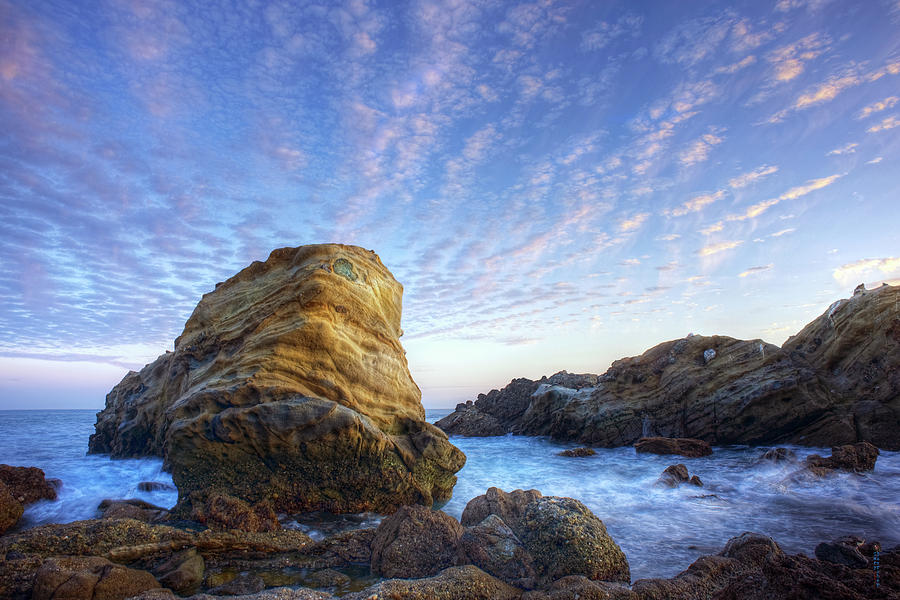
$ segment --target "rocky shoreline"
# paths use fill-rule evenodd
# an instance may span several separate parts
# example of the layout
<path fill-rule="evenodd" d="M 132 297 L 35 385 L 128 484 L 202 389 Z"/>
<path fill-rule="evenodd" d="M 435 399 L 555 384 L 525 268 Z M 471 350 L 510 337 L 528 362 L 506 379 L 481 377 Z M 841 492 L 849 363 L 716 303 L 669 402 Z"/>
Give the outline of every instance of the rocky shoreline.
<path fill-rule="evenodd" d="M 851 536 L 820 543 L 813 558 L 785 554 L 774 539 L 749 531 L 731 539 L 718 554 L 701 557 L 674 578 L 632 580 L 628 559 L 600 518 L 577 499 L 542 495 L 538 490 L 489 490 L 469 501 L 459 521 L 435 508 L 448 499 L 466 458 L 441 429 L 425 422 L 420 392 L 409 373 L 399 337 L 402 288 L 373 252 L 350 246 L 325 244 L 275 250 L 267 261 L 254 263 L 202 298 L 171 351 L 124 379 L 110 392 L 89 444 L 90 451 L 116 457 L 161 456 L 178 489 L 178 503 L 170 510 L 133 499 L 109 499 L 99 505 L 99 518 L 9 532 L 29 502 L 54 499 L 59 482 L 48 482 L 39 469 L 0 466 L 0 598 L 40 600 L 170 600 L 178 598 L 330 599 L 549 600 L 601 598 L 630 599 L 900 598 L 900 550 Z M 721 337 L 691 337 L 663 344 L 636 358 L 617 361 L 604 376 L 561 373 L 537 382 L 521 379 L 463 406 L 440 423 L 447 431 L 472 435 L 550 435 L 596 447 L 636 443 L 636 451 L 699 458 L 714 452 L 709 444 L 779 440 L 834 445 L 831 457 L 809 457 L 796 477 L 825 477 L 837 470 L 864 472 L 873 469 L 879 450 L 896 446 L 899 336 L 896 289 L 876 289 L 835 305 L 782 348 Z M 284 525 L 287 520 L 342 522 L 320 540 Z M 681 463 L 662 472 L 661 486 L 704 485 Z M 587 446 L 564 454 L 576 462 L 592 455 Z M 376 524 L 353 514 L 365 511 L 387 515 Z M 780 448 L 765 460 L 782 460 L 789 452 Z"/>
<path fill-rule="evenodd" d="M 885 450 L 900 449 L 900 287 L 886 285 L 868 291 L 861 285 L 851 298 L 837 301 L 780 348 L 759 340 L 738 340 L 730 337 L 693 335 L 657 345 L 639 356 L 617 360 L 603 375 L 559 373 L 539 380 L 515 379 L 504 387 L 457 406 L 456 411 L 435 423 L 448 434 L 470 436 L 522 435 L 541 436 L 597 447 L 628 446 L 645 437 L 695 438 L 714 444 L 833 446 L 865 441 Z"/>

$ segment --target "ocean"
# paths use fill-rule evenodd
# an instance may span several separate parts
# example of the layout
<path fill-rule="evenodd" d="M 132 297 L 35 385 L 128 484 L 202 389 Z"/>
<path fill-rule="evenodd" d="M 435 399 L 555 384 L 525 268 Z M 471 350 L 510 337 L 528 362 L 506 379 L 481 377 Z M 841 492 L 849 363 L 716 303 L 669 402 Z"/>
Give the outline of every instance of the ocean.
<path fill-rule="evenodd" d="M 568 446 L 542 438 L 508 436 L 488 438 L 450 438 L 467 455 L 467 464 L 459 473 L 453 497 L 442 509 L 458 519 L 467 502 L 493 485 L 504 490 L 535 488 L 545 495 L 568 496 L 584 502 L 605 524 L 609 532 L 627 555 L 633 579 L 674 576 L 701 555 L 718 553 L 729 538 L 750 530 L 772 536 L 786 552 L 812 555 L 816 544 L 849 534 L 880 541 L 887 549 L 900 543 L 900 452 L 881 452 L 874 471 L 863 475 L 844 473 L 823 479 L 788 479 L 798 468 L 797 463 L 765 464 L 757 462 L 765 448 L 716 447 L 712 456 L 696 459 L 638 454 L 631 448 L 597 449 L 597 455 L 580 459 L 556 456 Z M 0 411 L 0 463 L 43 468 L 47 476 L 63 480 L 58 501 L 41 501 L 28 507 L 18 528 L 97 517 L 97 506 L 104 498 L 139 498 L 164 507 L 172 507 L 178 498 L 175 490 L 140 492 L 137 485 L 145 480 L 172 484 L 159 458 L 115 459 L 85 453 L 97 412 L 89 410 L 25 411 Z M 673 489 L 653 485 L 666 466 L 681 462 L 704 482 L 703 488 L 685 485 Z M 791 447 L 801 460 L 813 452 L 828 456 L 831 450 Z M 450 410 L 427 410 L 427 419 L 432 423 Z"/>

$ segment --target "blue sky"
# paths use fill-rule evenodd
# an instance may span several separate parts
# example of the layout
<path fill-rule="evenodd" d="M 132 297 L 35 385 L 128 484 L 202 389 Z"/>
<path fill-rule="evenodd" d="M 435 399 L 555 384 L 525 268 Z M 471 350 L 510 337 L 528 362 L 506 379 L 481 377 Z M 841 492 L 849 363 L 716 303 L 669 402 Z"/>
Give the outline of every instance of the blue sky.
<path fill-rule="evenodd" d="M 558 370 L 603 372 L 613 360 L 690 332 L 762 339 L 779 344 L 857 284 L 900 280 L 900 185 L 900 2 L 892 1 L 611 2 L 573 1 L 248 2 L 0 0 L 0 408 L 101 407 L 105 393 L 131 368 L 138 368 L 170 347 L 202 293 L 274 248 L 324 242 L 354 243 L 375 250 L 405 288 L 402 341 L 426 406 L 451 406 L 518 376 L 538 377 Z"/>

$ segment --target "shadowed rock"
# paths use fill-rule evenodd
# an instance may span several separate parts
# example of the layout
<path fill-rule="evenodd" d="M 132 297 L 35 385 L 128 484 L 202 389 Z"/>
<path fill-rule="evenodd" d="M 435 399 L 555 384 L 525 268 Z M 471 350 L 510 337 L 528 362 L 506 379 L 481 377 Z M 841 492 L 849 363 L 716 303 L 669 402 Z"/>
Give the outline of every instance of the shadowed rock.
<path fill-rule="evenodd" d="M 468 561 L 490 574 L 520 588 L 530 589 L 535 586 L 536 578 L 534 559 L 516 535 L 497 515 L 491 514 L 479 524 L 466 528 L 459 542 Z"/>
<path fill-rule="evenodd" d="M 560 456 L 571 457 L 584 457 L 593 456 L 597 454 L 592 448 L 582 447 L 581 448 L 569 449 L 563 451 L 559 453 Z"/>
<path fill-rule="evenodd" d="M 465 459 L 440 430 L 425 421 L 420 392 L 409 373 L 403 348 L 399 342 L 402 288 L 373 252 L 352 246 L 326 244 L 274 250 L 266 262 L 255 262 L 202 297 L 174 347 L 138 373 L 132 371 L 109 393 L 90 440 L 90 451 L 120 456 L 162 455 L 180 494 L 174 513 L 185 518 L 212 493 L 221 493 L 253 505 L 266 500 L 276 511 L 389 512 L 404 504 L 430 504 L 447 500 Z"/>
<path fill-rule="evenodd" d="M 115 519 L 130 518 L 149 523 L 155 523 L 165 520 L 169 514 L 167 509 L 152 504 L 139 499 L 127 499 L 121 500 L 105 499 L 97 506 L 102 518 L 107 519 Z"/>
<path fill-rule="evenodd" d="M 635 451 L 639 453 L 649 453 L 663 455 L 677 454 L 687 457 L 703 457 L 711 454 L 712 450 L 709 443 L 703 440 L 686 438 L 672 438 L 655 437 L 651 438 L 641 438 L 634 445 Z"/>
<path fill-rule="evenodd" d="M 23 505 L 10 493 L 8 488 L 4 483 L 0 482 L 0 535 L 14 525 L 22 515 L 24 511 Z"/>

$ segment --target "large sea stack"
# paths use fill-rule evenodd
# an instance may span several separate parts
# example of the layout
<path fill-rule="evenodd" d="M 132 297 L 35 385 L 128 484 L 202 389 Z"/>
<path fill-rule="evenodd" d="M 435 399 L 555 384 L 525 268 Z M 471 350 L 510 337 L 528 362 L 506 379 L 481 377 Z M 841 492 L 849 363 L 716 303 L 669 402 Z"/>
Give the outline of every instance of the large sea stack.
<path fill-rule="evenodd" d="M 792 443 L 814 446 L 837 446 L 864 440 L 889 451 L 900 449 L 900 287 L 885 285 L 872 290 L 858 289 L 852 298 L 838 301 L 780 348 L 759 340 L 740 340 L 723 336 L 691 336 L 659 344 L 638 356 L 616 360 L 604 375 L 558 373 L 540 380 L 516 379 L 503 389 L 480 395 L 475 402 L 458 405 L 457 410 L 436 424 L 448 433 L 464 435 L 544 435 L 588 445 L 610 447 L 634 444 L 641 437 L 698 438 L 714 444 L 765 444 Z"/>
<path fill-rule="evenodd" d="M 178 512 L 185 515 L 201 506 L 213 493 L 226 494 L 251 503 L 266 502 L 278 511 L 390 512 L 405 504 L 431 505 L 448 499 L 465 458 L 442 431 L 425 422 L 420 391 L 410 375 L 400 340 L 402 287 L 373 252 L 352 246 L 324 244 L 274 250 L 265 262 L 255 262 L 202 297 L 173 348 L 138 372 L 130 372 L 108 395 L 89 442 L 90 452 L 122 457 L 161 455 L 179 490 Z"/>

